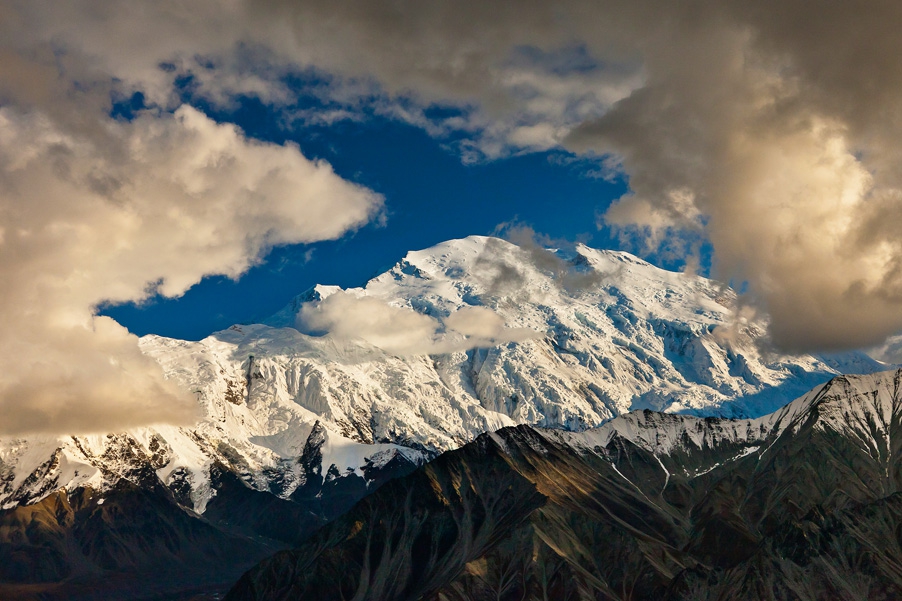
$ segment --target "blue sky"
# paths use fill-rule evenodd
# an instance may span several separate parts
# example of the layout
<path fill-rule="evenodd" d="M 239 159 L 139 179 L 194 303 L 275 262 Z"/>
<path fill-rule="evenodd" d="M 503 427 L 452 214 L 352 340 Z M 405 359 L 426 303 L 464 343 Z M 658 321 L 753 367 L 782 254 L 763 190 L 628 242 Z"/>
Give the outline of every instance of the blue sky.
<path fill-rule="evenodd" d="M 548 237 L 631 251 L 663 267 L 677 268 L 701 254 L 701 271 L 736 284 L 744 292 L 735 319 L 765 315 L 772 346 L 787 353 L 875 347 L 902 333 L 902 82 L 899 2 L 857 12 L 842 3 L 819 8 L 815 19 L 806 0 L 703 0 L 699 3 L 621 0 L 539 2 L 398 2 L 299 0 L 288 2 L 33 1 L 9 4 L 0 27 L 0 357 L 18 368 L 0 378 L 0 409 L 13 414 L 25 399 L 36 399 L 38 421 L 83 413 L 83 407 L 121 407 L 124 422 L 136 423 L 130 413 L 169 385 L 159 365 L 143 354 L 136 334 L 155 333 L 194 340 L 235 323 L 260 321 L 315 283 L 359 286 L 413 250 L 514 222 Z M 616 182 L 593 177 L 600 156 L 621 176 Z M 596 225 L 602 215 L 604 223 L 630 233 L 625 241 Z M 384 198 L 384 226 L 376 216 Z"/>
<path fill-rule="evenodd" d="M 214 115 L 219 120 L 237 123 L 249 137 L 282 143 L 288 140 L 298 143 L 306 157 L 327 160 L 340 176 L 369 188 L 385 196 L 385 224 L 371 223 L 334 241 L 279 247 L 237 281 L 221 276 L 208 277 L 176 299 L 156 296 L 143 303 L 104 307 L 101 313 L 110 316 L 138 335 L 152 333 L 185 339 L 198 339 L 234 324 L 259 321 L 274 313 L 294 296 L 317 283 L 356 287 L 391 267 L 409 251 L 425 248 L 445 240 L 475 234 L 493 234 L 500 224 L 514 222 L 556 239 L 578 240 L 598 248 L 614 248 L 620 245 L 609 228 L 597 228 L 597 215 L 628 189 L 622 178 L 607 181 L 592 174 L 598 170 L 597 162 L 560 150 L 529 153 L 466 165 L 445 140 L 432 138 L 419 128 L 384 117 L 370 116 L 363 121 L 347 120 L 327 126 L 300 127 L 290 131 L 280 126 L 282 113 L 247 99 L 239 109 Z"/>
<path fill-rule="evenodd" d="M 896 15 L 823 9 L 814 21 L 802 0 L 751 9 L 739 0 L 692 5 L 614 0 L 595 3 L 375 3 L 367 0 L 209 3 L 97 3 L 73 3 L 24 3 L 0 27 L 5 67 L 0 75 L 0 178 L 0 244 L 7 258 L 0 266 L 0 320 L 6 340 L 36 338 L 25 326 L 40 322 L 42 341 L 34 346 L 35 366 L 58 344 L 62 325 L 96 347 L 96 358 L 119 353 L 94 327 L 98 308 L 134 332 L 197 338 L 234 323 L 260 320 L 315 282 L 360 285 L 406 253 L 453 237 L 492 233 L 500 223 L 516 221 L 544 235 L 630 250 L 668 268 L 692 259 L 692 248 L 666 248 L 672 237 L 691 236 L 711 242 L 701 253 L 717 277 L 745 285 L 745 302 L 768 316 L 774 345 L 791 352 L 868 346 L 902 331 L 902 248 L 897 227 L 902 215 L 901 78 L 898 66 L 900 38 L 892 28 L 864 39 L 860 32 L 881 31 Z M 618 182 L 592 178 L 598 156 L 617 157 Z M 595 226 L 599 217 L 634 233 L 627 245 Z M 244 271 L 272 240 L 312 245 L 274 249 L 263 264 Z M 385 227 L 370 221 L 378 204 L 371 190 L 385 198 Z M 308 159 L 328 160 L 335 173 Z M 135 344 L 123 329 L 117 339 Z"/>

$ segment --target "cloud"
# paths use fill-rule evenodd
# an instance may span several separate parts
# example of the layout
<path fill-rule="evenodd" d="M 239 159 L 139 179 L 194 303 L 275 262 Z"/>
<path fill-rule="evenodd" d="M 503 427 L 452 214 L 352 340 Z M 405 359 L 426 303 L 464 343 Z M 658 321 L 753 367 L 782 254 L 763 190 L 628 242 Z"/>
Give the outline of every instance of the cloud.
<path fill-rule="evenodd" d="M 883 344 L 867 350 L 867 353 L 873 358 L 890 365 L 902 365 L 902 335 L 890 336 Z"/>
<path fill-rule="evenodd" d="M 2 226 L 0 280 L 0 358 L 8 367 L 0 378 L 0 433 L 102 431 L 161 421 L 184 423 L 195 417 L 195 400 L 165 382 L 160 367 L 139 353 L 135 337 L 109 319 L 95 316 L 97 306 L 106 302 L 142 301 L 152 294 L 177 297 L 206 275 L 221 274 L 236 278 L 261 259 L 272 246 L 334 238 L 367 222 L 381 207 L 381 197 L 337 177 L 328 164 L 306 160 L 295 145 L 280 146 L 246 139 L 233 125 L 215 123 L 197 110 L 185 105 L 171 114 L 147 112 L 130 121 L 99 121 L 90 137 L 79 134 L 41 114 L 0 107 L 0 222 Z"/>
<path fill-rule="evenodd" d="M 479 306 L 463 307 L 440 320 L 405 307 L 394 306 L 376 298 L 337 292 L 320 301 L 304 304 L 297 315 L 297 326 L 304 332 L 329 335 L 342 340 L 362 340 L 391 354 L 399 356 L 452 353 L 479 347 L 489 347 L 539 337 L 541 333 L 522 328 L 505 328 L 503 319 L 488 308 Z"/>
<path fill-rule="evenodd" d="M 462 334 L 469 342 L 477 342 L 482 346 L 484 342 L 493 341 L 504 342 L 516 340 L 526 334 L 531 337 L 537 335 L 532 332 L 525 332 L 521 329 L 505 329 L 504 320 L 495 312 L 485 307 L 477 306 L 461 308 L 444 319 L 445 327 L 449 330 Z"/>
<path fill-rule="evenodd" d="M 319 302 L 303 304 L 298 316 L 298 323 L 302 330 L 328 333 L 339 339 L 361 339 L 392 354 L 402 355 L 427 353 L 436 346 L 439 323 L 435 319 L 412 310 L 391 305 L 374 298 L 356 296 L 338 291 Z"/>
<path fill-rule="evenodd" d="M 703 231 L 715 247 L 715 275 L 748 284 L 748 300 L 770 315 L 770 334 L 776 346 L 789 351 L 829 350 L 874 344 L 902 328 L 901 277 L 902 245 L 890 230 L 902 215 L 902 180 L 898 168 L 902 154 L 898 141 L 902 76 L 891 57 L 899 53 L 899 39 L 881 24 L 898 17 L 896 5 L 884 4 L 859 14 L 844 6 L 821 7 L 813 17 L 800 1 L 778 6 L 726 2 L 707 6 L 689 22 L 673 21 L 669 34 L 650 38 L 644 53 L 648 82 L 605 114 L 574 129 L 565 142 L 576 150 L 617 153 L 632 190 L 606 213 L 607 222 L 619 227 L 646 228 L 652 236 L 665 237 L 669 229 Z"/>
<path fill-rule="evenodd" d="M 103 361 L 147 376 L 134 398 L 168 398 L 159 408 L 191 405 L 161 390 L 159 372 L 123 349 L 135 339 L 93 316 L 98 303 L 180 294 L 205 274 L 222 273 L 236 278 L 273 245 L 334 237 L 369 220 L 379 208 L 378 196 L 337 178 L 326 164 L 307 161 L 296 147 L 259 143 L 181 103 L 186 95 L 195 102 L 228 108 L 242 95 L 255 96 L 287 117 L 312 123 L 377 114 L 407 121 L 455 144 L 466 161 L 559 146 L 605 158 L 605 169 L 623 171 L 631 190 L 604 215 L 608 224 L 634 232 L 626 237 L 658 244 L 687 231 L 712 241 L 716 276 L 749 284 L 747 302 L 769 314 L 771 338 L 785 351 L 876 345 L 902 327 L 902 123 L 902 39 L 893 28 L 902 16 L 899 2 L 834 3 L 813 9 L 805 0 L 701 0 L 685 3 L 636 0 L 386 4 L 366 1 L 199 2 L 74 0 L 66 3 L 4 1 L 0 6 L 0 284 L 0 358 L 19 366 L 0 379 L 0 410 L 15 416 L 26 404 L 26 386 L 50 377 L 46 390 L 80 390 L 85 412 L 92 406 L 90 381 L 114 382 Z M 311 69 L 322 74 L 322 118 L 298 110 L 290 78 Z M 44 409 L 46 429 L 63 428 L 75 423 L 76 400 Z M 147 109 L 130 121 L 110 118 L 112 102 L 140 93 Z M 496 266 L 498 286 L 522 276 L 514 263 Z M 126 410 L 110 426 L 131 423 Z"/>
<path fill-rule="evenodd" d="M 3 350 L 0 355 L 9 368 L 0 382 L 0 411 L 3 415 L 0 435 L 11 436 L 34 433 L 86 433 L 114 431 L 132 426 L 159 423 L 192 424 L 201 416 L 193 397 L 162 377 L 160 365 L 140 352 L 136 338 L 111 318 L 94 316 L 82 327 L 58 327 L 39 318 L 26 323 L 10 324 L 8 315 L 3 315 Z"/>
<path fill-rule="evenodd" d="M 496 229 L 495 234 L 505 239 L 488 238 L 484 249 L 477 258 L 469 276 L 485 290 L 486 302 L 501 302 L 508 305 L 545 302 L 547 284 L 575 295 L 590 289 L 603 282 L 605 275 L 591 269 L 585 269 L 576 262 L 565 258 L 568 254 L 573 257 L 578 256 L 573 250 L 573 243 L 565 240 L 558 240 L 536 233 L 531 227 L 516 223 L 502 223 Z M 529 282 L 530 278 L 536 279 L 539 273 L 541 281 Z M 566 255 L 557 251 L 569 249 Z"/>
<path fill-rule="evenodd" d="M 187 4 L 168 1 L 102 2 L 98 0 L 74 0 L 63 6 L 43 1 L 24 3 L 10 1 L 3 37 L 6 47 L 32 71 L 39 66 L 48 71 L 46 81 L 59 89 L 58 72 L 83 87 L 101 92 L 113 86 L 123 97 L 140 90 L 149 104 L 170 109 L 178 105 L 175 82 L 188 83 L 194 97 L 221 106 L 231 106 L 238 95 L 257 96 L 267 104 L 289 107 L 295 99 L 285 77 L 313 69 L 327 77 L 320 91 L 327 106 L 321 119 L 304 111 L 295 113 L 311 124 L 361 113 L 386 114 L 418 125 L 437 135 L 468 132 L 461 150 L 480 158 L 502 156 L 523 149 L 543 149 L 556 146 L 572 126 L 600 114 L 640 85 L 644 77 L 635 54 L 605 53 L 603 65 L 590 47 L 574 37 L 573 15 L 537 0 L 513 4 L 501 2 L 471 3 L 463 7 L 450 2 L 414 7 L 354 0 L 339 4 L 317 0 L 268 2 L 237 0 L 226 3 L 204 0 Z M 424 109 L 434 104 L 462 109 L 454 117 L 428 117 Z"/>

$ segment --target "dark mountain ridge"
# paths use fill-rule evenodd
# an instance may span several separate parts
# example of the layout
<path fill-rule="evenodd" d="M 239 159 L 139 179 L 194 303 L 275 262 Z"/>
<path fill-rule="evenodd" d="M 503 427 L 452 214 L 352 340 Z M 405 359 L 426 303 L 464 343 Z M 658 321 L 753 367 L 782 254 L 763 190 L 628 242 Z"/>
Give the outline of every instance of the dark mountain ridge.
<path fill-rule="evenodd" d="M 725 285 L 689 274 L 664 271 L 626 253 L 585 247 L 536 253 L 495 238 L 476 236 L 413 252 L 360 289 L 316 286 L 262 324 L 236 325 L 196 343 L 148 335 L 138 343 L 172 381 L 195 396 L 202 419 L 188 428 L 163 423 L 112 433 L 35 435 L 0 439 L 0 599 L 27 594 L 50 598 L 158 598 L 206 582 L 232 584 L 249 565 L 275 550 L 296 545 L 384 483 L 487 431 L 521 423 L 579 431 L 639 407 L 704 415 L 759 416 L 838 372 L 884 368 L 861 352 L 827 356 L 791 356 L 760 352 L 767 322 L 754 318 L 727 340 L 718 334 L 734 326 L 736 294 Z M 561 451 L 588 457 L 595 448 L 635 455 L 630 443 L 646 451 L 634 460 L 651 462 L 636 478 L 645 497 L 689 495 L 677 474 L 690 479 L 752 448 L 774 425 L 765 421 L 709 421 L 641 412 L 618 418 L 584 436 L 542 431 Z M 362 333 L 308 331 L 297 319 L 303 308 L 326 311 L 334 301 L 355 303 L 364 298 L 392 314 L 416 316 L 437 328 L 419 354 L 385 349 Z M 487 339 L 446 327 L 481 315 L 495 324 Z M 544 499 L 554 499 L 541 478 L 522 474 Z M 638 467 L 617 463 L 623 475 Z M 499 286 L 501 274 L 518 284 Z M 595 285 L 571 287 L 573 278 Z M 661 502 L 663 513 L 681 513 Z M 575 472 L 595 469 L 577 462 Z M 470 466 L 478 480 L 479 459 Z"/>
<path fill-rule="evenodd" d="M 466 601 L 494 600 L 643 599 L 687 600 L 728 599 L 902 599 L 902 461 L 902 370 L 871 375 L 838 377 L 773 414 L 757 420 L 702 419 L 642 412 L 622 416 L 591 432 L 571 433 L 519 426 L 484 435 L 460 449 L 443 455 L 408 476 L 388 483 L 298 548 L 277 553 L 246 573 L 227 597 L 228 601 L 315 599 Z"/>
<path fill-rule="evenodd" d="M 0 599 L 109 601 L 115 599 L 179 600 L 192 592 L 224 591 L 249 567 L 274 552 L 305 540 L 315 530 L 392 477 L 409 473 L 415 466 L 398 456 L 383 465 L 366 467 L 364 475 L 330 479 L 321 473 L 320 448 L 325 440 L 315 427 L 297 463 L 306 480 L 287 499 L 249 486 L 247 472 L 239 462 L 216 462 L 209 468 L 212 494 L 201 515 L 178 486 L 163 484 L 155 470 L 154 459 L 132 444 L 135 452 L 117 459 L 121 476 L 113 487 L 99 492 L 89 487 L 56 490 L 37 502 L 0 511 Z"/>

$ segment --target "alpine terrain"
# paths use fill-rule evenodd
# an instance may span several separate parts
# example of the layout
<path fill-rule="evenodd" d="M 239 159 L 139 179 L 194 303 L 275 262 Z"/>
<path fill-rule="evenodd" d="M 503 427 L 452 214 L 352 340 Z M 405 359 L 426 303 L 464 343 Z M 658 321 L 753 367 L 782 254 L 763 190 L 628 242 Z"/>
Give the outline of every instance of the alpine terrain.
<path fill-rule="evenodd" d="M 0 440 L 0 598 L 144 598 L 228 586 L 248 567 L 277 550 L 296 545 L 386 482 L 411 473 L 313 540 L 333 558 L 314 561 L 318 571 L 345 561 L 362 562 L 355 583 L 384 579 L 399 541 L 378 539 L 385 547 L 369 559 L 333 542 L 353 531 L 349 544 L 377 535 L 366 512 L 408 507 L 413 513 L 396 536 L 413 536 L 417 556 L 430 564 L 396 568 L 430 575 L 423 582 L 402 578 L 406 592 L 455 598 L 509 558 L 520 567 L 529 545 L 580 590 L 658 590 L 679 583 L 687 591 L 703 581 L 726 587 L 745 570 L 762 570 L 773 555 L 744 555 L 745 551 L 776 544 L 784 509 L 796 518 L 838 520 L 873 498 L 871 482 L 855 475 L 861 460 L 852 455 L 833 466 L 790 467 L 775 462 L 768 478 L 744 467 L 777 457 L 790 440 L 805 440 L 799 401 L 779 416 L 732 423 L 704 416 L 752 418 L 767 414 L 838 373 L 870 373 L 884 367 L 860 352 L 829 356 L 785 356 L 766 350 L 766 322 L 745 309 L 733 289 L 702 277 L 664 271 L 626 253 L 578 247 L 570 251 L 519 247 L 495 238 L 471 237 L 413 253 L 359 290 L 317 285 L 262 324 L 238 325 L 197 342 L 146 336 L 141 349 L 160 363 L 166 375 L 194 394 L 205 417 L 193 427 L 162 425 L 123 432 Z M 580 528 L 597 528 L 597 541 L 622 540 L 623 561 L 637 561 L 629 583 L 616 581 L 585 562 L 606 558 L 601 548 L 587 547 Z M 849 477 L 833 497 L 798 498 L 782 470 L 822 470 L 821 478 Z M 458 511 L 435 526 L 404 494 L 420 495 L 429 481 L 433 504 Z M 750 543 L 737 555 L 721 559 L 722 542 L 740 536 Z M 891 440 L 867 429 L 872 409 L 862 405 L 862 428 L 889 453 Z M 810 551 L 809 521 L 799 521 L 798 554 Z M 319 556 L 308 547 L 291 564 L 307 566 Z M 894 487 L 893 458 L 887 460 L 882 486 Z M 846 522 L 817 522 L 827 537 Z M 298 573 L 282 566 L 280 586 Z M 371 327 L 380 315 L 391 335 Z M 812 425 L 811 436 L 834 432 Z M 420 329 L 393 326 L 401 318 Z M 704 441 L 697 450 L 686 439 Z M 476 482 L 493 482 L 491 492 Z"/>
<path fill-rule="evenodd" d="M 866 376 L 837 377 L 772 415 L 752 420 L 724 420 L 640 411 L 616 418 L 599 428 L 578 433 L 518 426 L 483 435 L 459 450 L 445 454 L 410 475 L 388 483 L 295 550 L 282 551 L 245 574 L 225 601 L 270 601 L 294 599 L 343 599 L 391 601 L 574 600 L 821 600 L 902 599 L 902 370 Z"/>

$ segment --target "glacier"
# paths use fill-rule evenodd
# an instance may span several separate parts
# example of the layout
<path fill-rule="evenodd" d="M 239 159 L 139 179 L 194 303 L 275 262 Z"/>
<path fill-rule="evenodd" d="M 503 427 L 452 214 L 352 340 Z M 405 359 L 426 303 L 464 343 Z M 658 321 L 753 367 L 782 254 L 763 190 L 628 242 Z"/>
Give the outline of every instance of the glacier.
<path fill-rule="evenodd" d="M 250 487 L 288 498 L 310 477 L 299 458 L 315 446 L 316 472 L 326 480 L 353 476 L 367 480 L 367 470 L 399 459 L 415 466 L 488 432 L 519 424 L 577 432 L 597 427 L 618 416 L 643 409 L 688 415 L 754 418 L 768 414 L 839 373 L 871 373 L 888 367 L 859 351 L 822 356 L 781 354 L 768 348 L 766 319 L 745 309 L 737 293 L 724 284 L 695 275 L 663 270 L 626 252 L 594 249 L 580 244 L 571 249 L 526 249 L 494 237 L 473 236 L 412 253 L 361 288 L 313 287 L 262 324 L 236 325 L 196 342 L 149 335 L 139 341 L 143 352 L 159 361 L 166 375 L 194 394 L 205 418 L 193 427 L 158 425 L 117 433 L 71 436 L 41 436 L 0 440 L 0 508 L 36 502 L 56 490 L 89 487 L 100 491 L 150 465 L 162 483 L 179 492 L 187 508 L 201 514 L 216 491 L 210 472 L 214 463 L 229 466 Z M 355 337 L 305 330 L 297 315 L 306 306 L 315 306 L 336 293 L 371 299 L 436 319 L 438 324 L 464 308 L 483 307 L 500 316 L 506 330 L 533 334 L 433 354 L 397 354 Z"/>

